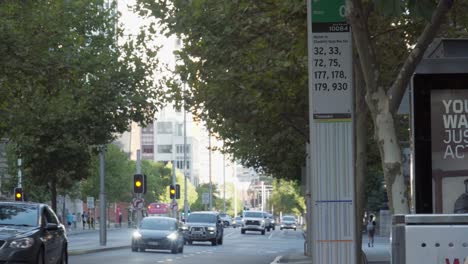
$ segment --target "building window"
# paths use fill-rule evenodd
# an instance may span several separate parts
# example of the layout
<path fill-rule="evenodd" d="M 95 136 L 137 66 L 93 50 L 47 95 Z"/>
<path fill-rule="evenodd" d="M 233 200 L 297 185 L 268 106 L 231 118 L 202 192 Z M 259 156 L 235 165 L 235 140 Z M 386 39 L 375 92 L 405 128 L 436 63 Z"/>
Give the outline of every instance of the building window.
<path fill-rule="evenodd" d="M 158 122 L 157 125 L 157 133 L 160 134 L 172 134 L 172 122 Z"/>
<path fill-rule="evenodd" d="M 150 154 L 154 153 L 154 147 L 152 145 L 148 145 L 146 146 L 142 146 L 143 152 L 145 154 Z"/>
<path fill-rule="evenodd" d="M 181 154 L 185 153 L 183 151 L 184 148 L 182 147 L 185 145 L 176 145 L 176 153 Z M 186 152 L 188 156 L 190 152 L 190 146 L 188 143 L 186 146 Z"/>
<path fill-rule="evenodd" d="M 158 152 L 159 153 L 172 153 L 172 145 L 159 145 L 157 146 Z"/>
<path fill-rule="evenodd" d="M 176 135 L 179 136 L 183 136 L 183 123 L 180 123 L 176 124 Z"/>
<path fill-rule="evenodd" d="M 153 134 L 154 128 L 152 123 L 150 124 L 147 125 L 149 126 L 142 128 L 142 134 Z"/>

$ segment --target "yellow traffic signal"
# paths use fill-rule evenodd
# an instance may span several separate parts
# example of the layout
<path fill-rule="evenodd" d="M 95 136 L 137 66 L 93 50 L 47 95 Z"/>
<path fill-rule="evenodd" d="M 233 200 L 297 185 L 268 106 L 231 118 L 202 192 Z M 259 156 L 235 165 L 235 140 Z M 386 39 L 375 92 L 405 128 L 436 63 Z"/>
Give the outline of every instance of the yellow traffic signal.
<path fill-rule="evenodd" d="M 14 193 L 15 197 L 15 201 L 23 201 L 23 192 L 22 188 L 16 188 L 14 189 L 15 195 Z"/>
<path fill-rule="evenodd" d="M 169 190 L 170 194 L 170 199 L 174 199 L 176 194 L 176 190 L 174 185 L 170 185 L 170 192 Z"/>
<path fill-rule="evenodd" d="M 141 187 L 142 183 L 141 181 L 136 181 L 135 184 L 136 187 Z"/>
<path fill-rule="evenodd" d="M 134 193 L 139 194 L 143 194 L 144 192 L 144 178 L 142 174 L 134 174 L 133 181 L 133 187 Z"/>

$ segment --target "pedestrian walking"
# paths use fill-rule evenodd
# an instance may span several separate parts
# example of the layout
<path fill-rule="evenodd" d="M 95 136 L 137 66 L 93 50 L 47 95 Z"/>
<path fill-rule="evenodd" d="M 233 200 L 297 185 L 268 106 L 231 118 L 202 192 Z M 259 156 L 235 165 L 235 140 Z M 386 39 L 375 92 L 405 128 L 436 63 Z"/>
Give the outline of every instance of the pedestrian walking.
<path fill-rule="evenodd" d="M 69 212 L 67 215 L 67 224 L 68 230 L 71 230 L 71 226 L 73 221 L 73 215 Z"/>
<path fill-rule="evenodd" d="M 86 212 L 83 212 L 82 216 L 83 230 L 86 228 L 86 224 L 88 219 L 87 214 Z"/>
<path fill-rule="evenodd" d="M 91 229 L 91 217 L 92 217 L 90 212 L 89 210 L 87 214 L 88 216 L 87 221 L 88 225 L 88 229 Z"/>
<path fill-rule="evenodd" d="M 93 229 L 95 229 L 95 223 L 94 216 L 92 216 L 90 217 L 91 227 Z"/>
<path fill-rule="evenodd" d="M 76 229 L 77 227 L 77 217 L 76 213 L 73 213 L 72 217 L 73 229 Z"/>
<path fill-rule="evenodd" d="M 119 214 L 118 219 L 119 223 L 119 227 L 122 227 L 122 214 L 120 211 Z"/>
<path fill-rule="evenodd" d="M 367 228 L 368 238 L 368 247 L 373 247 L 374 245 L 374 241 L 375 231 L 376 223 L 374 219 L 374 215 L 370 215 L 367 223 L 366 230 Z"/>

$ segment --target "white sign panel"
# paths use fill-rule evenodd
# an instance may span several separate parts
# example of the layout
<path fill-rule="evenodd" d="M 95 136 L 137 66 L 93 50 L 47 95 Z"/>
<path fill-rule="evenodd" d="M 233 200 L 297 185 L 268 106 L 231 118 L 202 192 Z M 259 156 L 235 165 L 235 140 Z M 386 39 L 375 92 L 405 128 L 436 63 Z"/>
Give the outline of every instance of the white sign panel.
<path fill-rule="evenodd" d="M 203 205 L 209 204 L 209 193 L 202 193 L 202 204 L 205 204 Z"/>
<path fill-rule="evenodd" d="M 352 104 L 352 73 L 352 42 L 349 25 L 345 24 L 328 24 L 315 29 L 319 32 L 312 32 L 312 72 L 311 78 L 312 84 L 312 109 L 315 119 L 320 119 L 321 115 L 332 115 L 324 118 L 349 118 L 353 109 Z"/>
<path fill-rule="evenodd" d="M 88 209 L 93 209 L 95 208 L 94 203 L 94 197 L 87 197 L 87 205 Z"/>

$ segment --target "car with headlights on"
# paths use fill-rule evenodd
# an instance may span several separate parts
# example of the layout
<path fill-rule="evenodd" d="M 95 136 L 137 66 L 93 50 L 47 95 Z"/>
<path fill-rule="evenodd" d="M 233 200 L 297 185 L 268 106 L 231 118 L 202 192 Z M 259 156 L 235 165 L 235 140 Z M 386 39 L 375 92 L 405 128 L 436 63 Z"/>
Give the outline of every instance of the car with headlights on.
<path fill-rule="evenodd" d="M 280 227 L 280 230 L 287 229 L 294 229 L 295 232 L 297 227 L 296 218 L 293 216 L 283 216 L 282 219 Z"/>
<path fill-rule="evenodd" d="M 56 215 L 50 207 L 46 204 L 22 202 L 0 202 L 0 263 L 51 264 L 64 263 L 68 263 L 68 241 L 65 226 L 60 223 Z"/>
<path fill-rule="evenodd" d="M 219 245 L 223 245 L 223 236 L 224 232 L 223 228 L 223 224 L 219 215 L 217 212 L 205 211 L 198 212 L 193 212 L 188 216 L 185 224 L 183 228 L 184 232 L 185 241 L 189 244 L 191 244 L 195 241 L 207 241 L 211 242 L 213 246 Z"/>
<path fill-rule="evenodd" d="M 265 235 L 266 225 L 266 213 L 261 211 L 245 211 L 243 215 L 243 222 L 241 228 L 241 234 L 245 234 L 246 231 L 257 231 L 261 232 L 262 235 Z"/>
<path fill-rule="evenodd" d="M 234 218 L 232 224 L 233 228 L 239 227 L 242 226 L 243 221 L 242 218 L 243 217 L 238 216 Z"/>
<path fill-rule="evenodd" d="M 131 247 L 132 251 L 144 251 L 147 249 L 155 249 L 170 250 L 172 254 L 182 253 L 184 248 L 184 237 L 176 219 L 168 217 L 151 216 L 143 218 L 137 229 L 132 236 Z"/>

